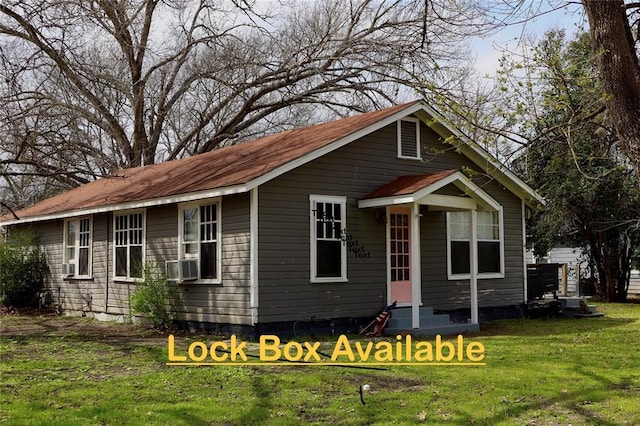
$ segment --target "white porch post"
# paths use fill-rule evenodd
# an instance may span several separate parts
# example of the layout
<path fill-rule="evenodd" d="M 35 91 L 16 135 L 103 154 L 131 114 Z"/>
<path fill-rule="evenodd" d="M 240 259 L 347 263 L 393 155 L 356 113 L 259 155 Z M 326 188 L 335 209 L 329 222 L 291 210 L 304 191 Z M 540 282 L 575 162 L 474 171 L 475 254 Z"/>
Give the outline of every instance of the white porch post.
<path fill-rule="evenodd" d="M 479 323 L 478 312 L 477 276 L 478 267 L 477 252 L 477 219 L 476 210 L 470 210 L 471 239 L 470 240 L 470 286 L 471 318 L 471 322 L 475 324 Z"/>
<path fill-rule="evenodd" d="M 412 328 L 416 329 L 420 327 L 419 309 L 421 300 L 421 272 L 420 263 L 421 259 L 420 250 L 420 205 L 417 203 L 413 203 L 411 209 L 411 276 L 412 298 L 411 306 L 412 308 Z"/>

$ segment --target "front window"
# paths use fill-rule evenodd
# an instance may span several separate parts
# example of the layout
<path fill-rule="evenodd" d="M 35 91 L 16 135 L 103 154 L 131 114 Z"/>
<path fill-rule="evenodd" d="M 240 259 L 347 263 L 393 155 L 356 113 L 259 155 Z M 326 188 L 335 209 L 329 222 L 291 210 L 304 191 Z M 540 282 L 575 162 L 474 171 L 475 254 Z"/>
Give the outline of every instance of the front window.
<path fill-rule="evenodd" d="M 74 275 L 77 277 L 91 277 L 91 218 L 76 218 L 67 220 L 65 224 L 65 237 L 64 242 L 65 246 L 64 257 L 64 263 L 75 264 L 75 271 Z"/>
<path fill-rule="evenodd" d="M 478 269 L 478 278 L 500 277 L 503 273 L 503 261 L 501 231 L 501 211 L 476 211 L 476 230 Z M 447 212 L 448 263 L 448 274 L 450 279 L 468 278 L 470 273 L 470 250 L 471 232 L 470 211 Z"/>
<path fill-rule="evenodd" d="M 346 197 L 310 196 L 311 244 L 311 282 L 327 282 L 346 281 L 346 245 L 342 240 L 341 235 L 346 229 Z"/>
<path fill-rule="evenodd" d="M 119 278 L 142 278 L 142 274 L 144 259 L 144 215 L 141 211 L 136 213 L 124 214 L 114 216 L 114 235 L 115 257 L 115 276 Z"/>
<path fill-rule="evenodd" d="M 199 279 L 208 280 L 219 280 L 220 262 L 221 256 L 220 252 L 221 248 L 219 243 L 221 229 L 220 225 L 219 202 L 199 205 L 185 205 L 180 208 L 181 235 L 180 242 L 180 259 L 194 259 L 198 260 Z"/>
<path fill-rule="evenodd" d="M 495 211 L 479 211 L 477 214 L 477 219 L 478 273 L 501 273 L 501 251 L 500 228 L 499 212 Z"/>

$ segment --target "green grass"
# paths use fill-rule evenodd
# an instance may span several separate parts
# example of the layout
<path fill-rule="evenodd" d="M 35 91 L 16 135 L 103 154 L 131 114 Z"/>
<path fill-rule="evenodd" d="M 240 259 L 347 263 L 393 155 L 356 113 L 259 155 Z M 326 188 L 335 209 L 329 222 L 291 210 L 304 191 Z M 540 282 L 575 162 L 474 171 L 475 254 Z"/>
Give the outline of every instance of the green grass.
<path fill-rule="evenodd" d="M 607 314 L 604 318 L 582 319 L 548 319 L 500 321 L 481 325 L 482 333 L 464 338 L 484 343 L 486 349 L 485 366 L 464 367 L 442 366 L 391 366 L 384 370 L 373 370 L 319 366 L 243 367 L 224 366 L 204 367 L 167 367 L 166 336 L 127 325 L 99 323 L 93 320 L 50 317 L 2 316 L 0 343 L 0 423 L 61 425 L 170 424 L 203 424 L 224 425 L 313 423 L 318 424 L 488 424 L 522 425 L 595 424 L 601 425 L 640 424 L 640 305 L 601 304 L 597 308 Z M 197 340 L 212 341 L 214 337 L 183 335 L 179 340 L 183 353 L 188 343 Z M 365 383 L 372 387 L 361 404 L 358 388 Z M 322 348 L 333 347 L 328 341 Z"/>

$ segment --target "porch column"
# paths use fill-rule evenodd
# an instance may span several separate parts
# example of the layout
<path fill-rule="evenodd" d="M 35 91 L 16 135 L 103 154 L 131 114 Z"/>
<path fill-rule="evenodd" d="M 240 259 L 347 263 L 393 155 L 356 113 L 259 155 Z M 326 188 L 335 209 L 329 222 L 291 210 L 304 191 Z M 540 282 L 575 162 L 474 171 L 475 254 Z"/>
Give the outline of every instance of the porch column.
<path fill-rule="evenodd" d="M 420 205 L 417 203 L 413 203 L 411 209 L 411 266 L 411 276 L 412 298 L 411 306 L 412 310 L 412 328 L 416 329 L 420 327 L 420 319 L 419 310 L 421 299 L 421 272 L 420 263 L 421 259 L 420 250 Z"/>
<path fill-rule="evenodd" d="M 478 316 L 478 305 L 477 282 L 478 261 L 477 258 L 477 219 L 476 210 L 470 210 L 471 239 L 470 240 L 470 284 L 471 322 L 476 325 L 479 321 Z"/>

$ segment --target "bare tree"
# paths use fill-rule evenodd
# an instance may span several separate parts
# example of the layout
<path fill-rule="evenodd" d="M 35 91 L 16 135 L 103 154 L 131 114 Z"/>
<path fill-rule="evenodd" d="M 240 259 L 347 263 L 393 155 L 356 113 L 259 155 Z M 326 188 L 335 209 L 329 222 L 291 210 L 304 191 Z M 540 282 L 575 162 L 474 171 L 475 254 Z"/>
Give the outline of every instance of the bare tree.
<path fill-rule="evenodd" d="M 9 188 L 31 177 L 53 191 L 88 181 L 123 167 L 132 167 L 204 152 L 254 136 L 356 111 L 361 111 L 402 100 L 413 87 L 425 87 L 430 94 L 450 91 L 467 73 L 465 42 L 470 34 L 485 30 L 477 7 L 464 0 L 318 0 L 311 2 L 274 3 L 262 10 L 245 0 L 224 1 L 94 0 L 13 0 L 0 3 L 0 172 Z"/>
<path fill-rule="evenodd" d="M 589 20 L 590 30 L 597 54 L 597 65 L 601 83 L 607 96 L 606 105 L 617 132 L 622 147 L 626 153 L 638 176 L 640 176 L 640 62 L 638 57 L 640 53 L 640 2 L 630 2 L 626 4 L 624 0 L 583 0 L 582 2 Z"/>
<path fill-rule="evenodd" d="M 639 177 L 640 169 L 640 2 L 629 0 L 582 0 L 582 9 L 588 17 L 591 35 L 594 41 L 594 57 L 598 76 L 605 93 L 605 108 L 610 115 L 622 149 Z M 526 105 L 531 114 L 535 114 L 536 104 L 531 102 L 517 103 L 511 97 L 511 92 L 503 89 L 512 82 L 505 82 L 504 75 L 498 75 L 496 87 L 479 90 L 477 84 L 456 98 L 443 98 L 443 103 L 469 133 L 488 140 L 500 139 L 508 142 L 514 147 L 526 145 L 527 139 L 520 124 L 511 120 L 512 114 L 505 111 L 504 106 L 509 104 L 511 112 Z M 493 24 L 496 29 L 502 23 L 506 26 L 514 23 L 529 24 L 542 15 L 556 13 L 570 6 L 575 9 L 575 2 L 564 0 L 541 0 L 525 2 L 510 2 L 487 0 L 484 4 L 486 14 L 495 17 Z M 510 61 L 520 67 L 535 43 L 524 30 L 519 42 L 523 52 L 503 50 L 504 58 L 503 69 Z M 591 114 L 573 117 L 576 121 L 593 119 Z M 530 92 L 535 88 L 522 86 L 518 89 L 521 93 Z M 591 112 L 597 114 L 602 112 L 599 108 Z M 536 97 L 529 93 L 530 98 Z"/>

